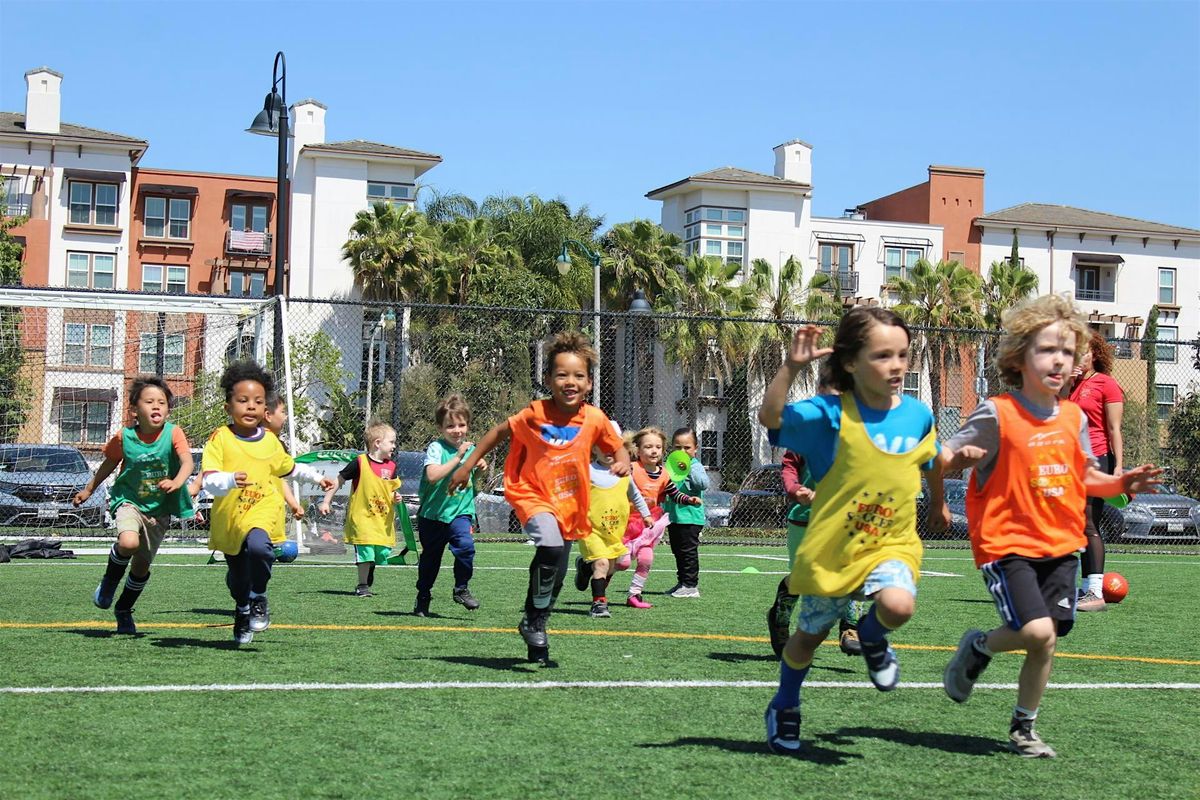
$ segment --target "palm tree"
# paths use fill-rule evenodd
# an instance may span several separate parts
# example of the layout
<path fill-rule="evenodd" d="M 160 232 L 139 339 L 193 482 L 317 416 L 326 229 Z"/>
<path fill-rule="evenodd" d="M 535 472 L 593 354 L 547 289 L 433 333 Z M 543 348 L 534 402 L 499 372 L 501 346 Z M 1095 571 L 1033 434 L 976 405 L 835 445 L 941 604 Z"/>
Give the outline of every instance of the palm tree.
<path fill-rule="evenodd" d="M 397 207 L 377 202 L 372 209 L 358 212 L 350 230 L 350 237 L 342 247 L 342 255 L 349 263 L 356 283 L 366 300 L 411 301 L 422 297 L 428 283 L 428 272 L 434 258 L 434 247 L 425 218 L 422 214 L 406 206 Z"/>
<path fill-rule="evenodd" d="M 665 322 L 660 336 L 666 359 L 678 364 L 682 370 L 687 396 L 688 423 L 694 426 L 698 418 L 701 392 L 707 376 L 714 375 L 724 383 L 732 378 L 732 364 L 748 356 L 753 342 L 753 325 L 737 320 L 752 314 L 758 309 L 758 302 L 752 287 L 734 281 L 742 266 L 737 263 L 722 263 L 720 259 L 696 254 L 684 261 L 681 282 L 676 289 L 660 296 L 657 308 L 661 313 L 684 315 L 696 319 L 673 319 Z"/>
<path fill-rule="evenodd" d="M 640 219 L 614 226 L 601 237 L 600 246 L 603 256 L 602 269 L 610 277 L 605 283 L 604 298 L 610 307 L 623 307 L 635 290 L 641 289 L 652 304 L 662 294 L 676 289 L 681 279 L 679 270 L 683 262 L 681 240 L 651 221 Z"/>
<path fill-rule="evenodd" d="M 505 233 L 497 233 L 487 218 L 461 216 L 440 226 L 437 252 L 431 276 L 431 286 L 438 302 L 469 305 L 473 299 L 471 291 L 473 280 L 486 270 L 499 268 L 510 269 L 517 266 L 518 256 L 508 243 L 510 237 Z"/>
<path fill-rule="evenodd" d="M 929 329 L 959 329 L 980 327 L 983 321 L 978 309 L 981 290 L 980 276 L 954 261 L 939 261 L 936 266 L 921 258 L 909 271 L 908 276 L 893 279 L 886 288 L 899 294 L 899 304 L 893 309 L 911 326 Z M 931 404 L 936 420 L 942 406 L 943 398 L 942 385 L 945 370 L 960 360 L 959 348 L 968 340 L 952 330 L 925 330 L 918 333 L 917 338 L 912 344 L 912 361 L 929 365 Z"/>
<path fill-rule="evenodd" d="M 471 219 L 477 217 L 480 211 L 479 204 L 467 195 L 459 193 L 442 193 L 430 188 L 430 197 L 423 205 L 423 211 L 428 221 L 432 224 L 448 223 L 462 218 Z"/>
<path fill-rule="evenodd" d="M 989 328 L 1000 330 L 1003 313 L 1037 292 L 1039 282 L 1036 273 L 1021 264 L 1011 260 L 994 262 L 990 265 L 987 278 L 983 285 L 984 321 Z"/>

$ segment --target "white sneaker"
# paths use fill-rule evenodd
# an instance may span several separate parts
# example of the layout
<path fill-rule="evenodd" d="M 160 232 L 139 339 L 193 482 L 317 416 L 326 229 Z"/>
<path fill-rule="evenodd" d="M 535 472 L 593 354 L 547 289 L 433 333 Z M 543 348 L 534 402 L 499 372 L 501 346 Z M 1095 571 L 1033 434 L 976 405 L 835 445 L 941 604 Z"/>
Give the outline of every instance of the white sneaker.
<path fill-rule="evenodd" d="M 676 598 L 693 598 L 700 597 L 700 593 L 697 587 L 685 586 L 681 585 L 676 589 L 670 592 L 669 596 Z"/>

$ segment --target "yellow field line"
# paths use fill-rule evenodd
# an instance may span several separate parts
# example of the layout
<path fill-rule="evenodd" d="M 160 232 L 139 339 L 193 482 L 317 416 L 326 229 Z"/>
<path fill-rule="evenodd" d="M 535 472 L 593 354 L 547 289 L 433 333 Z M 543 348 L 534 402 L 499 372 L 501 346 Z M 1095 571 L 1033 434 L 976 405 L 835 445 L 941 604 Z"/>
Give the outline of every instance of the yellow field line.
<path fill-rule="evenodd" d="M 352 632 L 356 631 L 379 632 L 397 631 L 408 632 L 502 633 L 513 633 L 516 627 L 469 627 L 438 625 L 394 625 L 300 624 L 274 623 L 271 628 L 283 630 L 298 630 Z M 768 637 L 674 632 L 550 629 L 552 634 L 580 636 L 764 643 L 769 642 Z M 1194 660 L 1103 654 L 1060 653 L 1055 657 L 1067 659 L 1128 662 L 1163 665 L 1200 666 L 1200 660 Z M 49 622 L 0 622 L 0 629 L 65 629 L 112 626 L 109 621 Z M 198 629 L 230 627 L 231 623 L 138 622 L 139 629 Z M 953 652 L 957 647 L 951 646 L 893 643 L 893 648 L 901 650 L 938 652 Z M 836 646 L 839 642 L 827 639 L 822 645 Z"/>

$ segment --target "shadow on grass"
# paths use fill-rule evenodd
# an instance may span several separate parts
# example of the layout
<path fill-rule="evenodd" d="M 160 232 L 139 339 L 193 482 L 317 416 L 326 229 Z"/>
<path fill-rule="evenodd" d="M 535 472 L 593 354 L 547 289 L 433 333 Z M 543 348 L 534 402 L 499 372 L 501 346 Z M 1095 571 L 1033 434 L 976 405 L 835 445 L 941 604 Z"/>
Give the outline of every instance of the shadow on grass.
<path fill-rule="evenodd" d="M 216 640 L 201 639 L 190 637 L 162 637 L 154 639 L 151 643 L 153 646 L 172 649 L 189 647 L 205 649 L 224 650 L 232 651 L 239 650 L 250 652 L 257 652 L 257 648 L 237 645 L 232 639 Z"/>
<path fill-rule="evenodd" d="M 835 745 L 852 744 L 855 738 L 871 738 L 894 743 L 964 755 L 991 755 L 1006 751 L 1006 748 L 994 739 L 969 735 L 858 726 L 860 727 L 844 727 L 830 733 L 816 734 L 814 738 Z"/>
<path fill-rule="evenodd" d="M 81 636 L 87 638 L 103 639 L 120 637 L 127 638 L 143 638 L 147 635 L 145 633 L 129 634 L 118 634 L 115 629 L 80 629 L 67 629 L 60 632 Z"/>
<path fill-rule="evenodd" d="M 482 668 L 498 671 L 515 672 L 528 672 L 535 668 L 534 664 L 523 658 L 497 657 L 448 656 L 442 657 L 430 657 L 430 660 L 451 664 Z"/>
<path fill-rule="evenodd" d="M 977 604 L 994 605 L 994 601 L 990 599 L 949 598 L 946 602 L 951 602 L 969 604 Z"/>
<path fill-rule="evenodd" d="M 711 659 L 727 663 L 736 664 L 754 662 L 767 662 L 778 663 L 779 658 L 770 653 L 763 654 L 759 653 L 712 652 L 707 656 Z"/>
<path fill-rule="evenodd" d="M 371 613 L 381 616 L 390 617 L 398 617 L 421 618 L 416 615 L 414 611 L 392 610 L 378 610 Z M 425 618 L 431 619 L 464 621 L 468 617 L 441 614 L 433 611 L 428 611 Z"/>
<path fill-rule="evenodd" d="M 151 612 L 156 615 L 166 615 L 182 613 L 215 616 L 221 616 L 232 619 L 234 611 L 230 608 L 223 609 L 209 608 L 193 608 L 191 609 L 170 610 Z"/>
<path fill-rule="evenodd" d="M 715 737 L 682 737 L 672 741 L 657 743 L 641 743 L 635 746 L 640 748 L 653 749 L 683 747 L 708 747 L 736 753 L 773 755 L 763 740 L 738 740 Z M 794 758 L 798 760 L 828 766 L 839 766 L 847 764 L 852 760 L 860 760 L 864 757 L 858 754 L 847 753 L 806 742 L 801 751 Z"/>
<path fill-rule="evenodd" d="M 342 597 L 350 596 L 352 597 L 356 595 L 354 590 L 339 590 L 321 589 L 319 590 L 307 590 L 297 591 L 296 594 L 321 594 Z"/>

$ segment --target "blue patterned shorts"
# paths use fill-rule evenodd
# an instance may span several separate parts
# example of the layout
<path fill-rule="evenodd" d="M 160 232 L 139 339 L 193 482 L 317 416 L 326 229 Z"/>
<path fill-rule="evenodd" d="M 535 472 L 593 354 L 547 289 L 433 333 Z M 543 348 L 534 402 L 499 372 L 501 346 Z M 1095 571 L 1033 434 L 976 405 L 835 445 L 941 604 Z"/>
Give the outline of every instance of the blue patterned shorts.
<path fill-rule="evenodd" d="M 884 589 L 893 587 L 904 589 L 915 597 L 917 593 L 913 572 L 907 564 L 899 560 L 889 560 L 881 563 L 872 570 L 859 590 L 842 597 L 802 596 L 799 605 L 797 628 L 809 634 L 820 635 L 828 631 L 836 621 L 840 619 L 852 601 L 865 599 Z"/>

